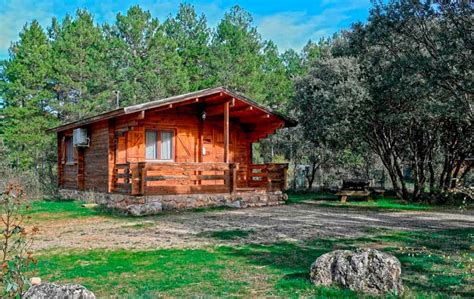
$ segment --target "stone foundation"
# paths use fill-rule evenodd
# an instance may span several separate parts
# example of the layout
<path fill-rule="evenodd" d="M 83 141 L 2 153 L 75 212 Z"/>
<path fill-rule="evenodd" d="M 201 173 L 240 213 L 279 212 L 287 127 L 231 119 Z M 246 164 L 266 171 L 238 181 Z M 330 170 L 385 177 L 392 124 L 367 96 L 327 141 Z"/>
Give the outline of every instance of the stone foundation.
<path fill-rule="evenodd" d="M 163 211 L 170 210 L 192 209 L 206 207 L 227 207 L 242 208 L 253 207 L 272 206 L 284 203 L 287 199 L 287 195 L 279 191 L 269 192 L 262 190 L 247 192 L 242 192 L 219 194 L 197 194 L 175 195 L 164 195 L 134 196 L 121 194 L 63 189 L 59 189 L 60 198 L 79 200 L 98 204 L 112 209 L 125 210 L 128 206 L 138 204 L 149 204 L 153 202 L 157 202 L 161 203 Z"/>

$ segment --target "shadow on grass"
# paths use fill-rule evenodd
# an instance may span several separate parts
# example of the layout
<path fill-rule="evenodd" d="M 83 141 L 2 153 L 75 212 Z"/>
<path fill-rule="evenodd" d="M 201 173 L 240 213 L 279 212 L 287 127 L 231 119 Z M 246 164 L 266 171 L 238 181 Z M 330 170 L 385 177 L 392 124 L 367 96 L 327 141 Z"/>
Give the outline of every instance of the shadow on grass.
<path fill-rule="evenodd" d="M 220 231 L 210 231 L 199 233 L 198 236 L 203 237 L 208 237 L 217 239 L 222 240 L 226 240 L 243 239 L 248 238 L 251 233 L 253 233 L 253 230 L 224 230 Z"/>

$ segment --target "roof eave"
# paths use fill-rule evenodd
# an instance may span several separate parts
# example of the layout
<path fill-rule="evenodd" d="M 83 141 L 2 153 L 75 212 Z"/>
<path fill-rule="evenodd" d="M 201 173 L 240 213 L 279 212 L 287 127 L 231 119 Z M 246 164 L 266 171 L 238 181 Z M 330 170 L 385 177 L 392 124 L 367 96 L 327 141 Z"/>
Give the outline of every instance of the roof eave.
<path fill-rule="evenodd" d="M 46 130 L 48 133 L 59 132 L 74 128 L 92 123 L 103 120 L 105 120 L 126 114 L 124 108 L 120 108 L 118 109 L 117 109 L 100 114 L 96 115 L 80 120 L 68 123 Z"/>
<path fill-rule="evenodd" d="M 211 88 L 176 96 L 136 105 L 120 108 L 100 114 L 81 120 L 69 123 L 46 130 L 49 132 L 58 132 L 90 124 L 91 123 L 116 117 L 128 114 L 135 113 L 168 105 L 195 98 L 210 96 L 221 92 L 238 99 L 248 104 L 256 107 L 265 112 L 273 115 L 283 120 L 285 124 L 285 127 L 293 127 L 297 125 L 297 121 L 277 112 L 265 107 L 241 94 L 223 87 L 218 87 L 214 88 Z"/>

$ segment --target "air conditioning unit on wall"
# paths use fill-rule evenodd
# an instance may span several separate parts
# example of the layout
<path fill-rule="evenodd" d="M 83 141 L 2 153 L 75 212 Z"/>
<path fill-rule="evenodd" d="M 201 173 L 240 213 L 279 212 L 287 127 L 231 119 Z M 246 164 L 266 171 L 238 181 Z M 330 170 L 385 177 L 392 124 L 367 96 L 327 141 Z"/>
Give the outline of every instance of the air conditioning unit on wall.
<path fill-rule="evenodd" d="M 79 147 L 89 147 L 90 141 L 90 140 L 87 135 L 87 129 L 85 128 L 78 128 L 73 130 L 73 145 Z"/>

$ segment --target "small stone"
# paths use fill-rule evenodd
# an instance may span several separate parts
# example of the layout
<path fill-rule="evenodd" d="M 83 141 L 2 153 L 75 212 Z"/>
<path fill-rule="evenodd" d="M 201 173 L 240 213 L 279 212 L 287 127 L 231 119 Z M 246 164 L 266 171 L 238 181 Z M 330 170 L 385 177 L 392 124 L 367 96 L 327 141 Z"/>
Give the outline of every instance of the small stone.
<path fill-rule="evenodd" d="M 31 280 L 30 281 L 31 285 L 40 285 L 41 283 L 41 278 L 39 277 L 33 277 L 29 279 Z"/>
<path fill-rule="evenodd" d="M 35 285 L 31 286 L 28 291 L 23 294 L 22 298 L 40 299 L 53 298 L 59 298 L 82 299 L 96 299 L 95 295 L 84 287 L 80 285 L 76 284 L 70 284 L 62 285 L 51 283 L 41 283 L 43 284 Z"/>
<path fill-rule="evenodd" d="M 361 292 L 373 295 L 382 295 L 390 293 L 401 296 L 404 290 L 401 278 L 401 265 L 398 259 L 392 255 L 373 249 L 359 249 L 355 251 L 343 250 L 338 250 L 324 254 L 317 259 L 311 266 L 310 273 L 310 279 L 316 285 L 328 286 L 334 284 L 347 288 L 357 292 Z"/>
<path fill-rule="evenodd" d="M 149 202 L 151 203 L 136 204 L 128 205 L 125 209 L 126 213 L 132 216 L 142 216 L 153 215 L 158 214 L 162 212 L 162 204 L 159 202 Z"/>

